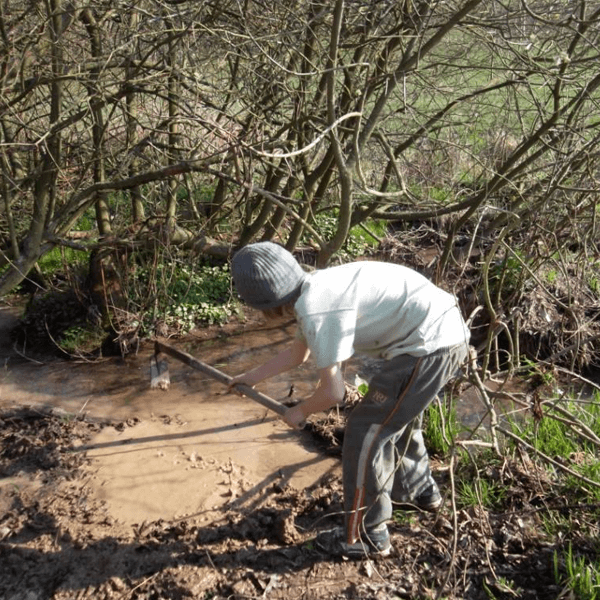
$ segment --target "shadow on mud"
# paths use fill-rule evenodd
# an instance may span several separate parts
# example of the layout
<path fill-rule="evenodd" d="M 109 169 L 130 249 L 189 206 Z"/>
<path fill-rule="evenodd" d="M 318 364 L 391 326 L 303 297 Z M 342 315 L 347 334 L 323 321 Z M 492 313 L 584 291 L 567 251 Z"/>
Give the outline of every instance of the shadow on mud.
<path fill-rule="evenodd" d="M 196 514 L 178 521 L 141 522 L 128 531 L 120 530 L 105 508 L 91 496 L 85 480 L 87 476 L 80 468 L 85 462 L 85 443 L 101 425 L 24 409 L 0 414 L 2 433 L 0 437 L 0 477 L 29 473 L 43 478 L 48 487 L 43 491 L 27 492 L 16 485 L 5 495 L 11 498 L 0 521 L 0 596 L 9 599 L 67 598 L 93 588 L 95 597 L 111 597 L 121 589 L 130 589 L 130 582 L 142 577 L 146 588 L 151 589 L 149 577 L 165 576 L 172 569 L 190 568 L 190 576 L 205 588 L 207 581 L 213 581 L 212 589 L 231 594 L 233 584 L 239 590 L 249 585 L 254 595 L 278 580 L 279 575 L 304 568 L 324 558 L 304 541 L 309 532 L 300 532 L 296 521 L 309 511 L 313 520 L 340 501 L 340 491 L 323 482 L 307 493 L 290 488 L 277 473 L 256 487 L 268 492 L 257 498 L 253 489 L 222 508 L 219 522 L 205 527 L 193 524 Z M 226 572 L 241 569 L 259 570 L 251 578 L 241 574 L 233 582 Z"/>

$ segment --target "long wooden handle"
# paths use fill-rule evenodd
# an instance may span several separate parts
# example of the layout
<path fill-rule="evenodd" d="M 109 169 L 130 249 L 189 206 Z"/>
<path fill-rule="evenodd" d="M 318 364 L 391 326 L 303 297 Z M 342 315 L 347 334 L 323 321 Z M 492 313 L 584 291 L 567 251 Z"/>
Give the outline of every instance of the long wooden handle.
<path fill-rule="evenodd" d="M 191 355 L 162 342 L 156 340 L 155 345 L 155 350 L 156 354 L 164 353 L 185 363 L 191 367 L 208 375 L 227 386 L 233 378 L 213 367 L 198 360 Z M 238 384 L 234 387 L 246 396 L 252 399 L 281 416 L 287 411 L 288 407 L 245 384 Z"/>

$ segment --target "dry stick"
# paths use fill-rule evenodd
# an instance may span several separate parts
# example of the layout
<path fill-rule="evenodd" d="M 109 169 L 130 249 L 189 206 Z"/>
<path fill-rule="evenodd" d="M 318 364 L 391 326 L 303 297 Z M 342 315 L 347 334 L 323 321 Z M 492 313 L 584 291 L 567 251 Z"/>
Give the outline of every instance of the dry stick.
<path fill-rule="evenodd" d="M 288 214 L 296 221 L 302 224 L 313 236 L 318 244 L 321 246 L 325 244 L 319 233 L 315 230 L 311 224 L 304 220 L 301 216 L 288 206 L 276 195 L 254 185 L 234 178 L 220 171 L 212 169 L 206 169 L 206 172 L 220 178 L 245 188 L 251 193 L 259 195 L 263 197 L 271 202 Z"/>
<path fill-rule="evenodd" d="M 451 493 L 452 515 L 452 520 L 453 530 L 451 556 L 447 575 L 436 595 L 436 599 L 439 599 L 446 588 L 455 568 L 457 552 L 458 536 L 458 522 L 456 504 L 456 489 L 454 476 L 455 462 L 455 453 L 456 447 L 454 446 L 451 451 L 449 470 Z"/>
<path fill-rule="evenodd" d="M 577 320 L 571 308 L 566 304 L 560 300 L 548 290 L 540 279 L 520 256 L 505 242 L 501 240 L 502 244 L 521 265 L 541 288 L 543 292 L 561 308 L 574 319 L 577 324 Z"/>
<path fill-rule="evenodd" d="M 511 366 L 515 369 L 520 369 L 520 312 L 517 308 L 513 313 L 514 329 L 514 346 L 515 346 L 513 351 L 515 364 Z"/>
<path fill-rule="evenodd" d="M 502 427 L 498 426 L 497 431 L 512 439 L 526 448 L 532 451 L 545 461 L 559 469 L 573 476 L 587 484 L 600 489 L 600 482 L 591 480 L 556 461 L 545 454 L 516 435 Z"/>
<path fill-rule="evenodd" d="M 494 445 L 492 443 L 479 440 L 459 440 L 455 442 L 457 446 L 467 449 L 470 446 L 476 446 L 493 449 Z"/>
<path fill-rule="evenodd" d="M 508 326 L 504 321 L 500 321 L 499 324 L 505 331 L 507 338 L 509 346 L 509 356 L 510 354 L 509 371 L 507 377 L 510 378 L 514 371 L 515 365 L 514 358 L 515 360 L 515 343 L 512 335 Z M 498 364 L 498 371 L 500 370 Z"/>
<path fill-rule="evenodd" d="M 540 362 L 552 363 L 553 362 L 562 356 L 570 352 L 586 345 L 599 339 L 600 339 L 600 334 L 594 334 L 596 335 L 591 335 L 582 340 L 579 340 L 568 346 L 556 352 L 552 355 L 545 361 Z"/>
<path fill-rule="evenodd" d="M 477 462 L 467 447 L 465 449 L 472 463 L 476 473 L 474 490 L 476 495 L 478 504 L 481 509 L 482 514 L 478 515 L 476 522 L 480 527 L 483 538 L 489 536 L 490 532 L 493 532 L 493 528 L 489 521 L 488 511 L 484 511 L 482 496 L 481 498 L 480 488 L 476 483 L 481 480 L 480 473 Z M 497 579 L 497 576 L 491 561 L 488 547 L 484 543 L 484 549 L 488 566 L 494 578 Z M 488 532 L 484 532 L 484 518 L 487 523 Z"/>
<path fill-rule="evenodd" d="M 353 117 L 362 117 L 362 112 L 351 112 L 342 116 L 337 119 L 317 136 L 313 141 L 304 147 L 294 151 L 288 152 L 267 153 L 257 150 L 251 146 L 245 144 L 244 146 L 253 153 L 266 158 L 276 158 L 278 159 L 289 158 L 308 152 L 315 146 L 343 121 Z"/>
<path fill-rule="evenodd" d="M 413 207 L 416 203 L 408 190 L 403 176 L 394 157 L 394 152 L 385 135 L 380 132 L 374 132 L 373 137 L 379 141 L 383 148 L 389 162 L 394 170 L 396 178 L 400 185 L 400 190 L 392 192 L 382 192 L 369 188 L 366 181 L 360 180 L 363 191 L 376 197 L 389 199 L 394 198 L 407 197 L 413 200 Z"/>
<path fill-rule="evenodd" d="M 146 578 L 130 590 L 127 591 L 119 597 L 122 599 L 124 599 L 129 597 L 140 588 L 155 578 L 160 574 L 160 571 L 159 571 Z"/>
<path fill-rule="evenodd" d="M 45 363 L 34 359 L 29 357 L 23 352 L 19 351 L 15 342 L 12 349 L 16 354 L 30 362 L 40 365 L 44 365 Z M 6 361 L 5 364 L 6 366 Z"/>
<path fill-rule="evenodd" d="M 482 366 L 482 373 L 486 373 L 490 360 L 490 356 L 492 349 L 492 342 L 496 339 L 497 335 L 494 329 L 497 325 L 498 321 L 498 316 L 491 298 L 489 283 L 489 274 L 491 262 L 495 256 L 504 236 L 509 232 L 509 226 L 505 226 L 493 244 L 491 249 L 483 263 L 482 268 L 483 295 L 484 303 L 490 315 L 490 322 Z"/>
<path fill-rule="evenodd" d="M 211 557 L 209 552 L 208 549 L 205 548 L 205 552 L 209 562 L 215 571 L 218 571 L 218 569 L 215 564 Z"/>
<path fill-rule="evenodd" d="M 575 378 L 576 378 L 585 383 L 589 385 L 599 391 L 600 391 L 600 384 L 594 382 L 571 370 L 558 366 L 550 364 L 546 361 L 537 361 L 541 364 L 553 367 L 555 369 Z"/>
<path fill-rule="evenodd" d="M 438 537 L 428 529 L 424 529 L 421 533 L 426 536 L 432 539 L 435 544 L 440 547 L 440 552 L 447 552 L 447 546 L 443 537 Z M 434 526 L 439 521 L 437 517 L 434 522 Z"/>
<path fill-rule="evenodd" d="M 87 359 L 83 356 L 79 354 L 75 355 L 67 352 L 60 346 L 58 342 L 52 335 L 49 329 L 48 324 L 46 319 L 44 323 L 46 332 L 51 342 L 55 345 L 57 349 L 62 351 L 68 354 L 70 358 L 76 358 L 80 359 L 84 362 L 89 363 L 95 362 L 96 359 Z"/>
<path fill-rule="evenodd" d="M 472 352 L 470 358 L 471 366 L 470 370 L 472 379 L 475 383 L 475 386 L 479 391 L 490 416 L 490 433 L 494 450 L 500 456 L 500 452 L 496 430 L 498 426 L 498 419 L 497 414 L 483 384 L 476 367 L 476 353 Z"/>
<path fill-rule="evenodd" d="M 229 386 L 233 378 L 228 375 L 209 365 L 198 360 L 190 354 L 176 348 L 158 340 L 155 340 L 155 356 L 158 356 L 162 353 L 166 354 L 183 362 L 189 366 L 213 378 L 223 384 Z M 280 416 L 284 416 L 288 407 L 282 404 L 268 396 L 243 383 L 234 385 L 234 389 L 272 411 Z"/>

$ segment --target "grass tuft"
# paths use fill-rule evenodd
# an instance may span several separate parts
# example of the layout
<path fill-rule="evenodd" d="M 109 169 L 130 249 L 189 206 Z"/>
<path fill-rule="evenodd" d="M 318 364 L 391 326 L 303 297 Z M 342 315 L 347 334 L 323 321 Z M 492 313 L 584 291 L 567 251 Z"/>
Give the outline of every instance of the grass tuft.
<path fill-rule="evenodd" d="M 554 575 L 556 583 L 568 589 L 571 593 L 568 597 L 574 598 L 578 600 L 600 600 L 600 567 L 597 562 L 592 562 L 584 556 L 579 556 L 574 553 L 571 542 L 569 544 L 567 550 L 561 554 L 555 552 L 553 556 L 554 568 Z"/>

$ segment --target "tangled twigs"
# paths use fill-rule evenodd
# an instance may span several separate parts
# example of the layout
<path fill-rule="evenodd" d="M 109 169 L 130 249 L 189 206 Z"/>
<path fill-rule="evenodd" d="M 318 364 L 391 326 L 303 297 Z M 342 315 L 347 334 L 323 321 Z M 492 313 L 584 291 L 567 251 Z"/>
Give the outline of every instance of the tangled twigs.
<path fill-rule="evenodd" d="M 569 411 L 557 403 L 561 400 L 557 400 L 550 405 L 549 409 L 557 412 L 563 416 L 549 415 L 546 411 L 546 416 L 554 419 L 569 427 L 576 435 L 582 438 L 586 441 L 600 448 L 600 438 L 584 423 Z"/>

